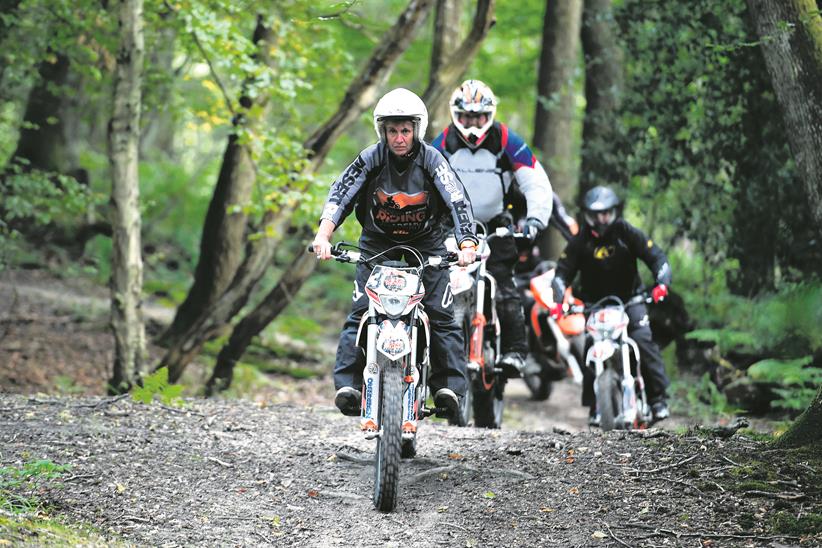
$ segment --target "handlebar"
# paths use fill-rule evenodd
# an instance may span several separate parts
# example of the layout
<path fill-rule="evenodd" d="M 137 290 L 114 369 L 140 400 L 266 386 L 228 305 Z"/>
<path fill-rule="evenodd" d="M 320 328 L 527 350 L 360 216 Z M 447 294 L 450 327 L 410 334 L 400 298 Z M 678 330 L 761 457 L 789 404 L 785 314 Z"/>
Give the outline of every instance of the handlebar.
<path fill-rule="evenodd" d="M 331 254 L 335 261 L 341 262 L 372 265 L 372 261 L 380 257 L 384 252 L 379 253 L 366 259 L 363 255 L 362 250 L 342 249 L 342 246 L 354 246 L 345 242 L 339 242 L 331 247 Z M 437 255 L 431 256 L 424 260 L 419 266 L 423 268 L 430 267 L 441 269 L 447 269 L 453 264 L 457 264 L 459 260 L 457 253 L 449 252 L 441 256 Z M 314 253 L 313 245 L 307 247 L 307 253 Z"/>

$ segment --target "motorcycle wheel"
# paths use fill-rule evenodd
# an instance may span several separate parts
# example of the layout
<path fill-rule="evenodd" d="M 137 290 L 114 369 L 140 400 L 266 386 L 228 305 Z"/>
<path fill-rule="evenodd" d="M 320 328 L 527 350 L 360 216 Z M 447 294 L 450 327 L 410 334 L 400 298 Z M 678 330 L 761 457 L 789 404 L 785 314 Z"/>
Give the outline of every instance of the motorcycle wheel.
<path fill-rule="evenodd" d="M 538 401 L 544 401 L 548 399 L 552 393 L 553 385 L 549 372 L 553 366 L 548 360 L 547 355 L 541 349 L 537 349 L 536 345 L 540 343 L 533 340 L 535 336 L 529 332 L 529 344 L 532 351 L 528 354 L 539 366 L 539 371 L 534 373 L 527 373 L 522 377 L 531 394 L 532 399 Z M 526 372 L 529 368 L 526 364 Z"/>
<path fill-rule="evenodd" d="M 447 418 L 449 424 L 463 427 L 468 425 L 472 418 L 473 412 L 473 389 L 470 381 L 466 387 L 465 394 L 460 403 L 460 411 L 459 415 Z M 454 310 L 455 318 L 458 324 L 462 326 L 466 358 L 469 354 L 471 327 L 470 319 L 463 307 L 455 304 Z"/>
<path fill-rule="evenodd" d="M 390 364 L 386 361 L 380 364 L 381 372 L 380 430 L 380 434 L 377 440 L 377 448 L 375 462 L 375 481 L 373 499 L 374 506 L 380 511 L 389 512 L 395 508 L 399 482 L 402 432 L 401 434 L 403 382 L 401 367 L 395 364 Z"/>
<path fill-rule="evenodd" d="M 500 375 L 494 375 L 494 381 L 490 389 L 486 389 L 482 381 L 482 374 L 478 373 L 473 379 L 472 386 L 474 391 L 473 400 L 474 426 L 489 428 L 501 428 L 504 406 L 503 396 L 505 379 Z M 496 364 L 496 353 L 488 340 L 484 344 L 485 364 Z"/>
<path fill-rule="evenodd" d="M 597 410 L 600 414 L 601 428 L 604 432 L 624 427 L 617 419 L 623 414 L 622 405 L 622 385 L 620 377 L 614 369 L 607 367 L 596 381 L 597 383 Z"/>

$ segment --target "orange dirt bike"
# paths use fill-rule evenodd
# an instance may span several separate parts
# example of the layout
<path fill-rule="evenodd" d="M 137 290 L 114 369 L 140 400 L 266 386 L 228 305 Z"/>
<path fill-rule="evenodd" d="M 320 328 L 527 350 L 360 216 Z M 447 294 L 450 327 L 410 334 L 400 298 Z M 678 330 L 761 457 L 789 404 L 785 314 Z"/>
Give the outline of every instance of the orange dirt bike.
<path fill-rule="evenodd" d="M 530 360 L 522 377 L 535 400 L 548 400 L 552 391 L 552 383 L 570 375 L 578 385 L 583 379 L 581 367 L 583 360 L 585 341 L 585 318 L 581 301 L 570 298 L 570 289 L 566 294 L 564 305 L 565 315 L 556 320 L 550 316 L 549 309 L 554 303 L 553 293 L 551 285 L 555 272 L 556 264 L 551 261 L 541 261 L 533 272 L 518 274 L 517 281 L 528 318 L 527 327 Z"/>
<path fill-rule="evenodd" d="M 401 458 L 410 458 L 416 454 L 417 422 L 427 416 L 445 414 L 445 409 L 427 408 L 430 332 L 429 321 L 422 304 L 425 293 L 422 274 L 426 268 L 447 268 L 458 260 L 455 253 L 425 258 L 413 247 L 398 245 L 368 258 L 363 257 L 357 246 L 341 242 L 332 247 L 332 256 L 336 261 L 367 264 L 372 270 L 365 286 L 369 306 L 361 321 L 356 343 L 363 348 L 365 356 L 360 424 L 366 438 L 376 440 L 375 475 L 373 503 L 378 510 L 389 512 L 395 508 L 398 493 Z M 410 266 L 407 262 L 385 259 L 386 253 L 398 250 L 421 266 Z"/>

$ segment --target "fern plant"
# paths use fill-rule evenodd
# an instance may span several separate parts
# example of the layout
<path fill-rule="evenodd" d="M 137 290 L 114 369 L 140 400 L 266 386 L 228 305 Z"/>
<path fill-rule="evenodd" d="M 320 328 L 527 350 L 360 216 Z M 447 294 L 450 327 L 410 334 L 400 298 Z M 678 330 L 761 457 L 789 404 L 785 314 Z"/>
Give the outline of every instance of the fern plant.
<path fill-rule="evenodd" d="M 142 379 L 142 386 L 136 386 L 132 388 L 131 392 L 133 400 L 147 404 L 151 403 L 155 398 L 159 400 L 164 404 L 181 406 L 183 403 L 181 396 L 184 386 L 176 384 L 170 384 L 168 381 L 168 367 L 163 367 Z"/>

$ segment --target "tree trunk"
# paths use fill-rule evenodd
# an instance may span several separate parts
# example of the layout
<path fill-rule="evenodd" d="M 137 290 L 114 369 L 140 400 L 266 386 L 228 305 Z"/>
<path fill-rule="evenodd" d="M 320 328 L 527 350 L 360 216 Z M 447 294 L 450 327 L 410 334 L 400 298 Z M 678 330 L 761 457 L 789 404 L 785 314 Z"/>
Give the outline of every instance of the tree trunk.
<path fill-rule="evenodd" d="M 235 205 L 241 205 L 249 201 L 256 178 L 252 157 L 251 143 L 238 137 L 241 133 L 253 128 L 263 120 L 267 111 L 262 107 L 257 114 L 251 115 L 251 109 L 267 103 L 266 97 L 261 93 L 254 102 L 248 95 L 240 98 L 241 109 L 233 120 L 234 131 L 229 137 L 217 183 L 204 222 L 200 245 L 200 250 L 193 283 L 184 301 L 179 307 L 171 324 L 158 340 L 159 344 L 170 348 L 177 344 L 190 328 L 204 315 L 208 315 L 211 308 L 229 286 L 243 259 L 244 240 L 248 217 L 242 208 L 228 209 Z M 258 45 L 258 50 L 267 60 L 268 42 L 272 37 L 270 30 L 265 27 L 262 16 L 258 17 L 252 41 Z M 254 76 L 248 76 L 249 82 L 253 80 Z"/>
<path fill-rule="evenodd" d="M 141 311 L 143 272 L 141 255 L 138 165 L 138 152 L 140 128 L 141 86 L 144 50 L 142 12 L 144 0 L 120 0 L 118 21 L 121 35 L 115 78 L 113 112 L 109 127 L 109 154 L 112 173 L 111 218 L 113 237 L 112 277 L 111 281 L 112 315 L 111 323 L 115 339 L 115 357 L 110 387 L 113 392 L 124 392 L 138 379 L 145 356 L 145 334 Z"/>
<path fill-rule="evenodd" d="M 460 17 L 462 10 L 462 0 L 437 0 L 436 5 L 433 29 L 433 40 L 429 76 L 429 82 L 436 80 L 438 73 L 448 57 L 457 49 L 460 25 Z M 450 123 L 450 109 L 446 100 L 427 104 L 429 116 L 429 127 L 433 129 L 432 134 L 435 135 Z M 467 69 L 468 62 L 464 65 Z"/>
<path fill-rule="evenodd" d="M 430 8 L 432 0 L 411 0 L 392 28 L 387 32 L 358 77 L 350 84 L 338 109 L 304 144 L 311 161 L 306 169 L 306 173 L 311 173 L 319 167 L 336 139 L 370 106 L 382 85 L 391 73 L 400 55 L 408 47 Z M 228 323 L 242 308 L 271 261 L 277 242 L 276 238 L 268 237 L 247 243 L 245 259 L 228 287 L 206 311 L 190 321 L 183 334 L 170 347 L 158 366 L 168 365 L 169 369 L 169 378 L 172 382 L 177 380 L 186 366 L 209 338 L 227 328 Z M 262 219 L 263 231 L 267 234 L 284 234 L 297 203 L 284 204 L 278 211 L 268 210 Z"/>
<path fill-rule="evenodd" d="M 574 174 L 574 141 L 575 93 L 574 74 L 579 62 L 580 32 L 582 9 L 582 0 L 546 0 L 542 47 L 539 67 L 534 137 L 534 146 L 541 152 L 542 160 L 551 180 L 553 190 L 564 202 L 571 199 L 576 185 Z M 540 242 L 540 251 L 547 257 L 558 257 L 564 245 L 564 239 L 556 231 L 546 231 Z"/>
<path fill-rule="evenodd" d="M 780 448 L 784 448 L 804 446 L 812 446 L 822 450 L 822 387 L 821 385 L 813 401 L 805 411 L 799 416 L 785 433 L 775 440 L 774 445 Z"/>
<path fill-rule="evenodd" d="M 495 23 L 494 13 L 495 9 L 495 0 L 478 0 L 472 27 L 465 39 L 449 56 L 440 60 L 439 69 L 435 72 L 430 70 L 429 84 L 421 96 L 428 109 L 435 108 L 439 105 L 446 104 L 453 90 L 477 53 L 491 28 Z"/>
<path fill-rule="evenodd" d="M 307 278 L 315 269 L 318 262 L 313 255 L 305 252 L 305 246 L 300 245 L 292 263 L 281 277 L 277 285 L 269 292 L 258 306 L 235 326 L 228 342 L 220 351 L 213 373 L 206 386 L 206 395 L 210 396 L 217 392 L 229 388 L 233 375 L 234 366 L 245 352 L 252 339 L 256 336 L 288 306 Z M 298 238 L 308 243 L 313 235 L 310 230 L 304 229 Z"/>
<path fill-rule="evenodd" d="M 747 0 L 748 7 L 754 17 L 766 63 L 786 125 L 789 144 L 804 182 L 806 195 L 817 228 L 816 235 L 822 239 L 822 156 L 819 152 L 822 148 L 822 18 L 816 0 Z"/>
<path fill-rule="evenodd" d="M 623 87 L 623 54 L 618 42 L 618 32 L 613 16 L 612 0 L 585 0 L 581 36 L 585 62 L 585 85 L 586 107 L 583 131 L 578 197 L 582 197 L 587 190 L 599 184 L 613 184 L 615 175 L 621 171 L 616 166 L 620 164 L 619 154 L 616 150 L 619 124 L 617 118 Z"/>
<path fill-rule="evenodd" d="M 207 389 L 210 394 L 217 390 L 223 390 L 230 385 L 234 364 L 242 356 L 251 340 L 282 312 L 287 303 L 278 301 L 281 295 L 295 293 L 316 267 L 316 261 L 305 253 L 302 248 L 296 254 L 291 265 L 282 276 L 280 282 L 265 299 L 263 303 L 242 320 L 235 329 L 227 346 L 220 353 L 216 367 Z M 480 44 L 493 24 L 493 1 L 483 0 L 478 3 L 477 10 L 472 29 L 466 38 L 453 54 L 440 62 L 441 71 L 433 73 L 429 89 L 429 96 L 441 96 L 442 92 L 456 85 L 456 81 L 479 49 Z M 315 163 L 318 157 L 325 157 L 325 153 L 313 156 Z M 439 78 L 442 73 L 450 74 L 448 78 Z M 463 66 L 460 71 L 454 69 L 459 66 Z M 310 168 L 316 169 L 317 163 Z M 423 94 L 424 102 L 427 95 Z"/>
<path fill-rule="evenodd" d="M 70 63 L 67 56 L 57 53 L 52 60 L 45 60 L 41 62 L 38 72 L 39 76 L 37 84 L 30 91 L 17 146 L 9 163 L 18 165 L 23 171 L 36 170 L 60 173 L 67 173 L 70 169 L 66 157 L 66 139 L 64 133 L 61 112 L 64 96 L 62 89 L 67 81 Z"/>

